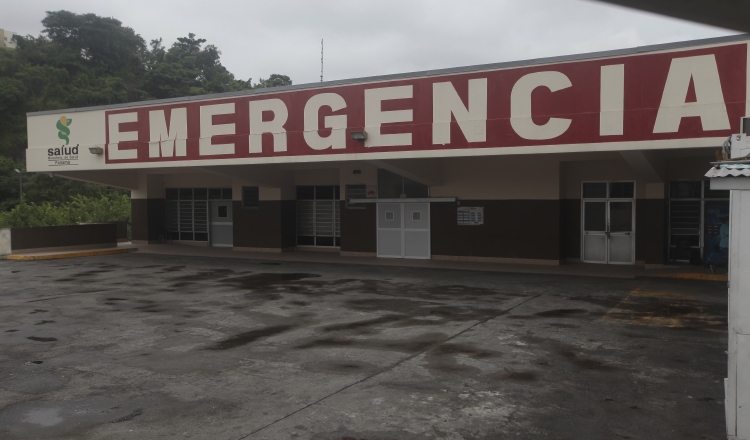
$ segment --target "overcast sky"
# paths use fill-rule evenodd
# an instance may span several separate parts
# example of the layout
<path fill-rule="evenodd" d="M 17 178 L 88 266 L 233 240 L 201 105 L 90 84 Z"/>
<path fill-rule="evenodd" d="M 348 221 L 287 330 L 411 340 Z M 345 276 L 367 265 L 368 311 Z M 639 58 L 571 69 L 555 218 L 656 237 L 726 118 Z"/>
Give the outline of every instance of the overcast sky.
<path fill-rule="evenodd" d="M 39 35 L 45 11 L 64 9 L 77 13 L 93 13 L 118 19 L 148 41 L 162 37 L 167 48 L 178 38 L 192 32 L 222 50 L 222 63 L 239 78 L 257 80 L 272 73 L 288 74 L 296 84 L 320 81 L 320 40 L 325 39 L 325 80 L 333 80 L 571 54 L 728 35 L 734 32 L 644 13 L 587 0 L 289 0 L 262 1 L 196 0 L 131 0 L 127 1 L 77 0 L 56 1 L 30 0 L 7 2 L 0 17 L 0 27 L 22 34 Z"/>

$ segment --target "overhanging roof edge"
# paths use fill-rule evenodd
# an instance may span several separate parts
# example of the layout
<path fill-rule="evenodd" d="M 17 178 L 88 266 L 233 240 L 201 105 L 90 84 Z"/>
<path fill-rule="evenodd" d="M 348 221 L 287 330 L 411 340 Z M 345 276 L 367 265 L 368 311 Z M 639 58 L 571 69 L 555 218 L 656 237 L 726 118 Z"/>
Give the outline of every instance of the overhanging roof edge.
<path fill-rule="evenodd" d="M 640 54 L 651 52 L 745 41 L 750 42 L 750 34 L 737 34 L 728 36 L 660 44 L 621 49 L 560 56 L 458 67 L 356 78 L 269 88 L 247 90 L 235 92 L 201 95 L 146 101 L 141 101 L 100 106 L 94 106 L 32 112 L 28 112 L 26 116 L 37 116 L 64 113 L 71 113 L 98 110 L 106 110 L 135 107 L 211 99 L 229 98 L 241 96 L 267 94 L 297 90 L 325 88 L 329 87 L 365 83 L 464 73 L 488 70 L 538 65 L 558 62 L 581 61 L 589 59 Z"/>

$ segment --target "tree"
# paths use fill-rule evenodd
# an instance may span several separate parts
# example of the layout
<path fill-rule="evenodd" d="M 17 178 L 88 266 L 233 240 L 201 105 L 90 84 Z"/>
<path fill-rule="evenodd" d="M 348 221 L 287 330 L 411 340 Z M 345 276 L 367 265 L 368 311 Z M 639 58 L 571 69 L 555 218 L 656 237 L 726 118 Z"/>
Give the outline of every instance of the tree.
<path fill-rule="evenodd" d="M 143 56 L 147 50 L 144 40 L 129 27 L 123 27 L 121 22 L 113 18 L 100 17 L 94 14 L 77 14 L 62 10 L 54 12 L 48 12 L 42 23 L 45 27 L 43 31 L 52 43 L 77 56 L 83 63 L 97 74 L 102 75 L 136 76 L 143 71 Z"/>
<path fill-rule="evenodd" d="M 180 38 L 167 49 L 161 39 L 152 40 L 147 46 L 142 37 L 116 19 L 61 10 L 48 12 L 42 22 L 45 28 L 40 36 L 14 36 L 17 46 L 15 50 L 0 48 L 0 212 L 8 211 L 20 203 L 16 168 L 24 169 L 26 138 L 26 113 L 30 112 L 111 104 L 253 89 L 251 80 L 239 80 L 221 64 L 221 53 L 218 48 L 193 34 Z M 39 212 L 73 203 L 75 194 L 97 199 L 121 197 L 126 191 L 40 174 L 31 173 L 24 176 L 24 200 L 30 204 L 47 207 L 22 212 Z M 275 74 L 255 86 L 270 87 L 292 84 L 287 76 Z"/>
<path fill-rule="evenodd" d="M 176 96 L 183 96 L 236 91 L 251 88 L 250 81 L 237 80 L 220 62 L 221 53 L 215 45 L 201 46 L 207 41 L 203 39 L 196 39 L 195 34 L 191 33 L 186 37 L 179 38 L 169 50 L 165 51 L 160 40 L 152 40 L 151 45 L 151 50 L 147 58 L 149 62 L 148 68 L 146 89 L 154 98 L 161 99 Z"/>
<path fill-rule="evenodd" d="M 287 86 L 292 85 L 292 80 L 288 76 L 279 74 L 271 74 L 268 79 L 260 79 L 258 83 L 253 86 L 253 88 L 263 88 L 276 87 Z"/>

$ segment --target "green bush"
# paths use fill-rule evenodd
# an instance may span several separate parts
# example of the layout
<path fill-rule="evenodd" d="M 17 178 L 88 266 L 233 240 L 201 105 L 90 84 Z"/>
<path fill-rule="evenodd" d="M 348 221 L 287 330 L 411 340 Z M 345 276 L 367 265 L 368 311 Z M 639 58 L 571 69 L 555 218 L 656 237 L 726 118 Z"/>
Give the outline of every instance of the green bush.
<path fill-rule="evenodd" d="M 67 225 L 90 222 L 127 221 L 130 226 L 130 199 L 127 194 L 119 195 L 105 196 L 98 198 L 77 195 L 73 195 L 70 202 L 57 206 L 47 202 L 39 204 L 31 203 L 21 204 L 9 211 L 0 212 L 0 227 L 48 226 Z"/>

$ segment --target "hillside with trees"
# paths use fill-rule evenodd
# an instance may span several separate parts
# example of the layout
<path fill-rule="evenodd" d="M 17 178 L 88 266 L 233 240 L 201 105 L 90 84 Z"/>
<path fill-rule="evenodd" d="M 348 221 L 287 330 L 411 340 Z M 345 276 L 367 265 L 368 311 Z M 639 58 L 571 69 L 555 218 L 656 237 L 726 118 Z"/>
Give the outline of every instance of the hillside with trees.
<path fill-rule="evenodd" d="M 127 220 L 122 218 L 80 218 L 90 211 L 105 217 L 129 215 L 129 199 L 126 191 L 35 173 L 23 174 L 23 203 L 29 206 L 20 206 L 19 171 L 25 170 L 26 128 L 26 113 L 40 111 L 103 105 L 243 90 L 252 88 L 291 85 L 290 77 L 276 73 L 255 83 L 250 79 L 238 79 L 221 64 L 221 50 L 191 33 L 166 47 L 160 38 L 148 43 L 132 29 L 123 25 L 120 21 L 91 14 L 76 14 L 65 10 L 48 12 L 42 22 L 44 29 L 39 36 L 16 36 L 17 49 L 0 48 L 0 227 L 17 226 L 24 222 L 37 224 L 44 217 L 44 222 L 57 224 L 83 221 Z"/>

